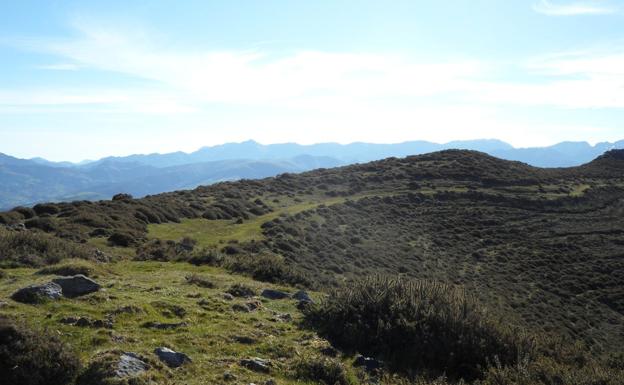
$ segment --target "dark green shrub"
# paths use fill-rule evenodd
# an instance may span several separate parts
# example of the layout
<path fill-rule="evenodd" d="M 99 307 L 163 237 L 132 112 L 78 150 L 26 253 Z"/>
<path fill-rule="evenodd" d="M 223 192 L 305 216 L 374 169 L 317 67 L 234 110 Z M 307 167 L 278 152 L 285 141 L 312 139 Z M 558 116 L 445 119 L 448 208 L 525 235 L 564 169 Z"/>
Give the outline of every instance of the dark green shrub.
<path fill-rule="evenodd" d="M 54 232 L 57 228 L 55 221 L 48 217 L 39 218 L 41 217 L 35 217 L 24 222 L 25 227 L 29 229 L 35 229 L 33 228 L 39 229 L 46 232 Z"/>
<path fill-rule="evenodd" d="M 318 382 L 328 385 L 347 385 L 352 383 L 344 366 L 338 359 L 315 355 L 301 356 L 297 359 L 293 366 L 294 377 L 299 380 L 304 380 Z"/>
<path fill-rule="evenodd" d="M 53 335 L 49 335 L 38 331 L 26 329 L 5 318 L 0 318 L 0 383 L 5 384 L 34 385 L 58 385 L 71 384 L 80 369 L 80 363 L 78 357 Z"/>
<path fill-rule="evenodd" d="M 219 266 L 223 263 L 224 259 L 224 255 L 220 252 L 215 249 L 211 248 L 205 248 L 195 252 L 191 258 L 189 259 L 189 263 L 193 264 L 197 266 L 204 265 Z"/>
<path fill-rule="evenodd" d="M 252 297 L 256 295 L 256 290 L 246 285 L 242 284 L 233 284 L 226 292 L 228 293 L 235 297 Z"/>
<path fill-rule="evenodd" d="M 232 272 L 242 274 L 247 274 L 256 280 L 274 283 L 309 286 L 310 282 L 303 274 L 287 265 L 282 257 L 278 255 L 270 253 L 263 253 L 261 254 L 244 254 L 228 256 L 224 263 L 224 267 Z"/>
<path fill-rule="evenodd" d="M 210 280 L 197 274 L 190 274 L 192 275 L 187 275 L 185 278 L 187 283 L 190 284 L 205 288 L 213 288 L 217 286 Z"/>
<path fill-rule="evenodd" d="M 394 369 L 403 371 L 420 370 L 443 373 L 456 378 L 473 379 L 479 377 L 487 364 L 497 358 L 504 366 L 517 363 L 518 358 L 533 351 L 533 341 L 528 338 L 491 320 L 472 297 L 463 291 L 452 286 L 438 283 L 405 280 L 400 278 L 386 278 L 377 276 L 355 282 L 351 285 L 335 290 L 320 304 L 307 307 L 304 312 L 306 321 L 336 345 L 352 352 L 357 351 L 383 359 Z"/>
<path fill-rule="evenodd" d="M 81 274 L 90 277 L 95 273 L 95 269 L 93 265 L 85 261 L 71 261 L 73 262 L 63 263 L 63 264 L 45 267 L 37 272 L 37 274 L 46 275 L 50 275 L 71 276 Z"/>
<path fill-rule="evenodd" d="M 44 214 L 52 215 L 56 214 L 60 211 L 57 205 L 49 203 L 45 203 L 43 204 L 38 204 L 33 207 L 33 209 L 37 215 L 46 215 Z"/>
<path fill-rule="evenodd" d="M 11 267 L 27 266 L 38 267 L 45 265 L 54 264 L 66 258 L 93 259 L 95 250 L 86 245 L 82 245 L 43 233 L 32 231 L 23 231 L 17 232 L 0 230 L 0 266 Z"/>
<path fill-rule="evenodd" d="M 141 245 L 137 249 L 137 254 L 134 260 L 141 260 L 145 261 L 149 260 L 156 261 L 171 261 L 188 260 L 191 252 L 184 246 L 180 243 L 170 240 L 166 241 L 155 239 L 156 240 L 151 240 Z"/>
<path fill-rule="evenodd" d="M 129 247 L 136 244 L 136 239 L 132 234 L 124 232 L 114 232 L 108 239 L 109 243 L 114 246 Z"/>

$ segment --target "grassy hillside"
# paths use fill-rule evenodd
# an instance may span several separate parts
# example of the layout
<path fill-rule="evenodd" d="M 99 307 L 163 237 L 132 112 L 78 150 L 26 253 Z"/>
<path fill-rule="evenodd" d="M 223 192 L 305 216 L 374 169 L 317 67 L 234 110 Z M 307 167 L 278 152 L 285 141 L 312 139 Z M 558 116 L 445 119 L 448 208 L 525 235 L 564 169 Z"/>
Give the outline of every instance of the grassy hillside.
<path fill-rule="evenodd" d="M 180 371 L 157 370 L 157 375 L 175 383 L 196 383 L 197 375 L 207 376 L 207 383 L 218 383 L 225 370 L 235 370 L 241 383 L 276 378 L 278 383 L 293 383 L 307 379 L 296 368 L 299 357 L 320 354 L 313 346 L 335 341 L 318 320 L 307 324 L 293 301 L 263 301 L 264 310 L 250 315 L 231 311 L 231 303 L 220 299 L 221 293 L 236 282 L 259 288 L 276 284 L 293 293 L 297 285 L 322 294 L 352 286 L 359 277 L 381 274 L 419 282 L 433 281 L 461 288 L 485 308 L 494 323 L 521 328 L 541 340 L 564 339 L 560 346 L 582 346 L 584 362 L 611 362 L 622 353 L 624 330 L 624 151 L 613 151 L 584 166 L 561 169 L 540 169 L 474 152 L 453 150 L 399 159 L 395 158 L 359 165 L 229 183 L 136 199 L 120 194 L 111 201 L 44 204 L 0 214 L 5 230 L 0 230 L 0 264 L 11 278 L 0 280 L 0 295 L 7 298 L 13 290 L 44 278 L 32 274 L 41 267 L 72 257 L 93 261 L 107 290 L 81 300 L 56 302 L 35 307 L 8 302 L 3 311 L 28 323 L 42 323 L 54 328 L 79 351 L 84 363 L 103 350 L 131 350 L 148 355 L 155 345 L 168 345 L 199 358 Z M 595 383 L 609 365 L 569 368 L 571 361 L 562 354 L 546 354 L 543 346 L 526 364 L 527 378 L 495 362 L 503 352 L 484 358 L 485 367 L 445 374 L 452 383 L 468 372 L 467 380 L 489 383 L 534 383 L 533 374 L 544 371 L 541 381 L 556 372 L 577 373 L 567 383 Z M 58 325 L 58 320 L 73 313 L 98 319 L 125 305 L 143 306 L 140 316 L 121 316 L 109 332 Z M 279 362 L 270 376 L 255 376 L 234 363 L 246 356 L 268 356 Z M 264 346 L 267 341 L 245 346 L 230 342 L 231 333 L 261 334 L 292 354 L 286 358 Z M 340 345 L 344 354 L 325 366 L 340 367 L 348 381 L 357 381 L 364 374 L 351 365 L 355 351 Z M 187 320 L 189 326 L 175 331 L 154 331 L 139 327 L 149 319 L 155 321 Z M 152 303 L 160 301 L 178 304 L 187 311 L 184 317 L 164 317 Z M 185 282 L 185 274 L 204 274 L 215 286 L 206 290 Z M 410 372 L 387 365 L 388 373 L 418 381 Z M 292 314 L 292 321 L 274 323 L 272 311 Z M 367 350 L 365 344 L 354 350 L 392 358 L 388 351 Z M 432 379 L 445 372 L 435 365 L 426 364 Z M 412 317 L 421 317 L 420 312 L 405 310 Z M 389 384 L 404 380 L 384 378 Z M 317 314 L 335 314 L 319 308 Z M 519 370 L 521 362 L 509 365 Z M 117 333 L 128 339 L 112 338 Z"/>

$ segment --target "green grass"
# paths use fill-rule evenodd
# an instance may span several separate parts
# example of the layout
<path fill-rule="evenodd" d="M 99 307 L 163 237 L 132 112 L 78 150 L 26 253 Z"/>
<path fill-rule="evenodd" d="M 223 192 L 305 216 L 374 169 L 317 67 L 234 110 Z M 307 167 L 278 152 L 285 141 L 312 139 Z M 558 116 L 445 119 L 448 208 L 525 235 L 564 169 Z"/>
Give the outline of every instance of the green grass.
<path fill-rule="evenodd" d="M 105 288 L 97 293 L 75 299 L 63 299 L 37 306 L 21 304 L 8 299 L 15 290 L 29 284 L 49 281 L 51 277 L 37 275 L 35 269 L 13 269 L 8 272 L 10 279 L 0 280 L 0 298 L 5 298 L 8 303 L 3 309 L 4 313 L 27 323 L 46 327 L 76 348 L 85 364 L 96 352 L 116 349 L 135 352 L 147 356 L 154 356 L 152 352 L 157 346 L 166 346 L 185 353 L 193 359 L 193 363 L 166 374 L 174 384 L 182 383 L 190 385 L 220 382 L 224 372 L 228 371 L 236 375 L 241 383 L 262 383 L 270 378 L 276 379 L 279 384 L 302 384 L 290 376 L 290 366 L 298 354 L 318 354 L 316 346 L 319 338 L 308 331 L 299 328 L 296 323 L 302 318 L 294 300 L 263 301 L 263 309 L 250 313 L 234 312 L 231 308 L 232 303 L 243 303 L 245 299 L 223 300 L 221 295 L 231 284 L 240 283 L 254 287 L 259 291 L 268 287 L 293 291 L 294 289 L 262 283 L 240 276 L 230 274 L 221 269 L 210 267 L 195 267 L 185 263 L 120 262 L 107 265 L 107 272 L 96 279 Z M 144 309 L 144 313 L 116 315 L 113 330 L 78 327 L 59 323 L 60 318 L 71 316 L 85 316 L 95 319 L 103 319 L 116 309 L 130 305 Z M 276 369 L 270 374 L 260 374 L 238 366 L 239 359 L 256 356 L 272 360 Z M 158 301 L 178 305 L 187 311 L 183 318 L 163 316 L 158 307 L 149 304 Z M 154 330 L 141 327 L 147 321 L 170 322 L 187 322 L 189 327 L 168 331 Z M 202 288 L 187 283 L 185 277 L 192 273 L 198 273 L 215 283 L 217 287 L 210 289 Z M 233 336 L 251 336 L 258 340 L 256 344 L 245 345 L 231 341 Z M 294 322 L 274 322 L 274 312 L 289 313 L 294 317 Z M 197 303 L 205 299 L 204 306 Z"/>
<path fill-rule="evenodd" d="M 167 223 L 148 226 L 148 237 L 153 239 L 170 240 L 178 241 L 185 237 L 191 238 L 197 241 L 197 246 L 202 247 L 215 246 L 229 241 L 248 242 L 254 240 L 263 240 L 261 225 L 282 215 L 291 215 L 314 208 L 322 204 L 334 204 L 344 202 L 346 198 L 339 197 L 299 203 L 283 199 L 273 212 L 246 220 L 241 224 L 237 224 L 232 220 L 210 220 L 201 218 L 193 219 L 182 219 L 180 223 Z"/>

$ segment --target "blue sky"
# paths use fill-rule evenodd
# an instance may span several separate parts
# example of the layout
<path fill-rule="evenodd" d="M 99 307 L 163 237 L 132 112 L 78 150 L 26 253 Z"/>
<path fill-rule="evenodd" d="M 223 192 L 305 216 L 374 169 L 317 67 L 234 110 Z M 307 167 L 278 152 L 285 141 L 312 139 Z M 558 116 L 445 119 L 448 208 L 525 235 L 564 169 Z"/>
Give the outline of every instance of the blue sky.
<path fill-rule="evenodd" d="M 624 1 L 579 0 L 329 1 L 54 1 L 17 1 L 0 3 L 0 151 L 22 157 L 42 156 L 55 160 L 78 160 L 111 155 L 196 149 L 202 146 L 251 139 L 264 143 L 295 141 L 301 143 L 366 141 L 384 143 L 421 139 L 442 142 L 458 139 L 499 138 L 519 147 L 546 145 L 565 140 L 612 141 L 624 138 Z"/>

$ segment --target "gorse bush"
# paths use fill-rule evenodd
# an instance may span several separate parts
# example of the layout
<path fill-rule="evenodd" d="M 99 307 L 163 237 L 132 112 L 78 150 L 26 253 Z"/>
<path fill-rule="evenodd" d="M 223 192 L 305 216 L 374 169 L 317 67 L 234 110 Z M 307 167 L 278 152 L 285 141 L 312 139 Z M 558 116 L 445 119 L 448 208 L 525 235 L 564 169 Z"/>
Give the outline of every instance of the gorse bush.
<path fill-rule="evenodd" d="M 0 384 L 25 385 L 63 385 L 72 383 L 80 368 L 80 362 L 77 356 L 53 335 L 49 335 L 33 330 L 29 330 L 16 324 L 12 321 L 5 318 L 0 318 Z"/>
<path fill-rule="evenodd" d="M 61 239 L 44 233 L 32 231 L 6 231 L 0 230 L 0 266 L 9 267 L 19 267 L 23 266 L 38 267 L 57 263 L 66 258 L 91 259 L 95 258 L 95 250 L 85 245 L 79 244 Z"/>
<path fill-rule="evenodd" d="M 337 359 L 318 355 L 305 355 L 297 359 L 293 365 L 293 374 L 296 379 L 312 381 L 328 385 L 348 385 L 353 382 L 349 377 L 344 365 Z"/>
<path fill-rule="evenodd" d="M 446 373 L 449 377 L 470 380 L 480 377 L 483 369 L 496 360 L 506 366 L 515 364 L 520 358 L 534 351 L 533 340 L 490 319 L 474 299 L 462 290 L 446 284 L 381 277 L 377 276 L 358 281 L 347 287 L 335 290 L 321 303 L 308 307 L 305 311 L 306 321 L 336 345 L 346 350 L 375 356 L 386 361 L 391 368 L 401 371 L 425 370 L 434 374 Z"/>
<path fill-rule="evenodd" d="M 93 277 L 96 272 L 96 269 L 94 265 L 86 261 L 80 260 L 74 260 L 70 261 L 64 262 L 58 265 L 48 266 L 41 269 L 36 274 L 46 275 L 50 275 L 71 276 L 80 274 L 84 275 L 88 277 Z"/>
<path fill-rule="evenodd" d="M 250 275 L 253 279 L 266 282 L 308 286 L 311 284 L 307 277 L 287 264 L 281 256 L 270 253 L 262 253 L 260 254 L 246 254 L 226 256 L 224 260 L 223 265 L 226 269 L 234 273 Z"/>

